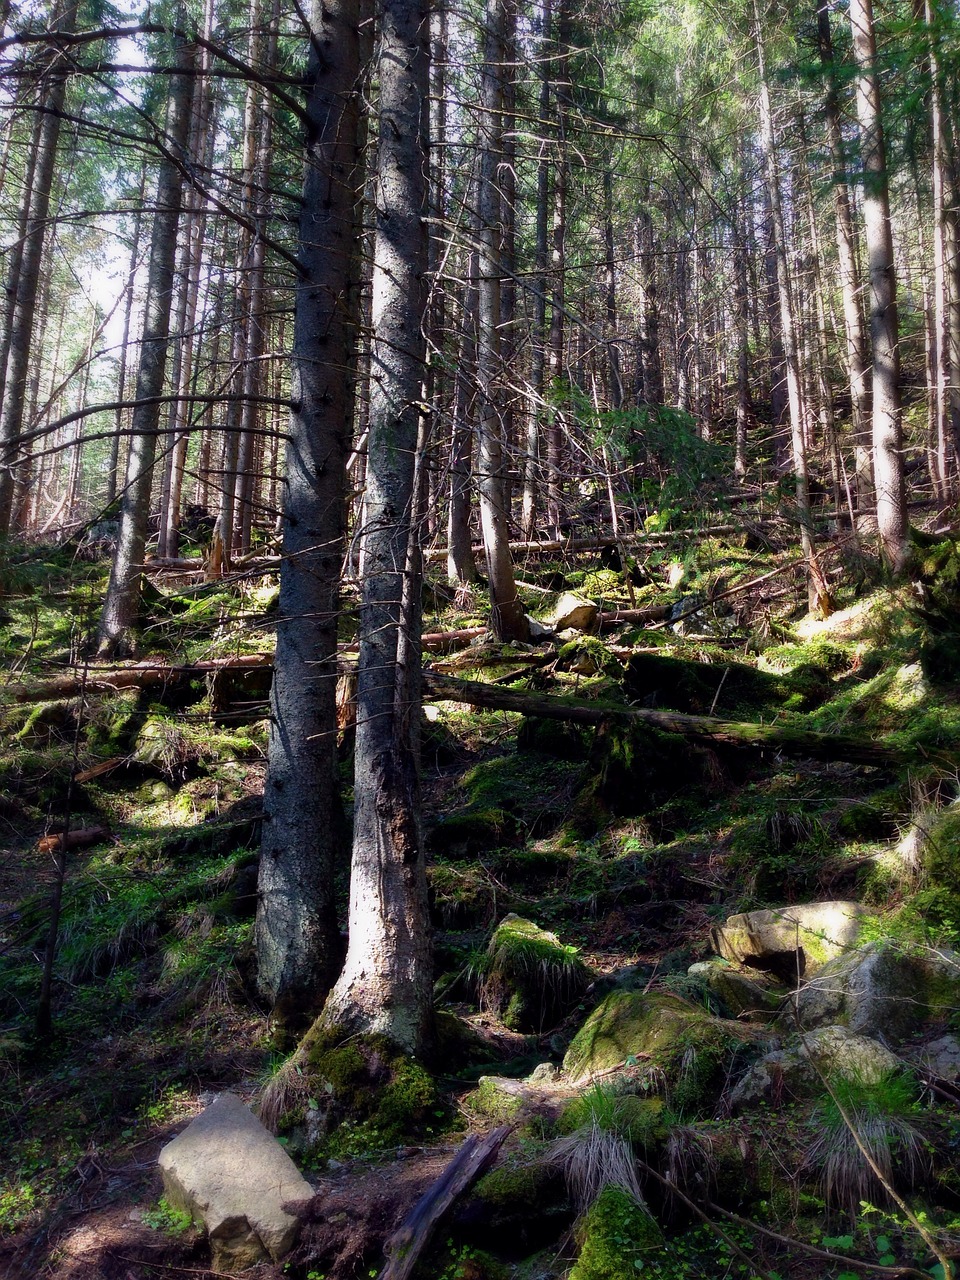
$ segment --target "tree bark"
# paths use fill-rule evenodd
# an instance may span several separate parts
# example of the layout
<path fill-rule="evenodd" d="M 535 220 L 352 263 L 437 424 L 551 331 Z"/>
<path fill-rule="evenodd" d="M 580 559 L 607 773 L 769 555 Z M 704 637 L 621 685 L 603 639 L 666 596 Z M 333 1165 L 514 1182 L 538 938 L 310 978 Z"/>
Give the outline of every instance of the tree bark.
<path fill-rule="evenodd" d="M 355 355 L 358 322 L 360 153 L 361 0 L 314 0 L 310 10 L 306 154 L 299 236 L 301 275 L 296 291 L 292 380 L 294 405 L 287 439 L 280 601 L 259 879 L 259 897 L 255 933 L 259 991 L 281 1022 L 300 1023 L 319 1007 L 339 970 L 340 950 L 334 903 L 334 868 L 341 845 L 337 780 L 336 655 L 339 580 L 344 548 L 345 466 L 353 420 Z"/>
<path fill-rule="evenodd" d="M 432 977 L 429 914 L 420 813 L 418 765 L 420 690 L 421 575 L 417 510 L 422 390 L 426 364 L 427 176 L 429 108 L 429 20 L 426 0 L 381 0 L 381 26 L 378 64 L 379 97 L 370 398 L 363 545 L 363 586 L 357 692 L 354 831 L 347 952 L 344 968 L 323 1009 L 322 1024 L 345 1031 L 381 1035 L 410 1054 L 423 1055 L 432 1034 Z"/>
<path fill-rule="evenodd" d="M 850 387 L 854 438 L 857 501 L 861 511 L 872 509 L 874 499 L 870 431 L 870 388 L 867 373 L 867 341 L 861 302 L 861 276 L 857 251 L 857 241 L 848 185 L 848 167 L 842 133 L 839 88 L 837 82 L 828 4 L 826 0 L 817 0 L 818 51 L 825 76 L 824 113 L 831 160 L 836 229 L 836 236 L 846 342 L 847 375 Z"/>

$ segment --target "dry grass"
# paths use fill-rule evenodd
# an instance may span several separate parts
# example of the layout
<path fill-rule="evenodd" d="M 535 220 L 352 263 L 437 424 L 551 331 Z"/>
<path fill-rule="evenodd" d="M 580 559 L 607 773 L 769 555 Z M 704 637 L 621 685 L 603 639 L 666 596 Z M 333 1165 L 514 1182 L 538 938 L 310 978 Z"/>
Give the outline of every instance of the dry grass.
<path fill-rule="evenodd" d="M 551 1148 L 550 1161 L 562 1167 L 567 1186 L 579 1214 L 585 1212 L 605 1187 L 614 1187 L 626 1193 L 641 1207 L 646 1207 L 638 1179 L 632 1149 L 628 1141 L 616 1133 L 607 1131 L 594 1119 L 592 1123 L 555 1142 Z"/>

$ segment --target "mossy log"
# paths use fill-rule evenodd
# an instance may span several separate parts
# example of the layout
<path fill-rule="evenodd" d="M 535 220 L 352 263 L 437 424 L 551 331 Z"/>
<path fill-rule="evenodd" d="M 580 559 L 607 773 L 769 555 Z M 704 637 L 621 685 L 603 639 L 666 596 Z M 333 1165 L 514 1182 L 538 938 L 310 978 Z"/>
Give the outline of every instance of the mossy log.
<path fill-rule="evenodd" d="M 432 699 L 447 699 L 489 709 L 511 711 L 525 715 L 597 725 L 612 722 L 648 724 L 659 730 L 704 742 L 756 749 L 771 749 L 793 757 L 843 761 L 880 767 L 898 766 L 906 762 L 905 754 L 881 744 L 853 736 L 828 734 L 777 723 L 767 724 L 729 721 L 708 716 L 580 701 L 564 697 L 524 693 L 497 686 L 459 680 L 429 671 L 424 672 L 424 692 Z"/>
<path fill-rule="evenodd" d="M 154 661 L 106 666 L 89 665 L 85 673 L 76 669 L 62 675 L 36 682 L 7 686 L 13 701 L 20 703 L 47 701 L 84 693 L 111 692 L 127 688 L 166 687 L 187 684 L 190 680 L 222 672 L 237 672 L 247 668 L 268 669 L 273 667 L 273 655 L 269 653 L 256 653 L 184 664 L 163 663 Z M 421 639 L 422 648 L 428 652 L 447 653 L 465 647 L 476 637 L 486 634 L 486 628 L 478 627 L 424 634 Z M 347 654 L 356 652 L 360 645 L 350 642 L 338 645 L 338 651 Z"/>

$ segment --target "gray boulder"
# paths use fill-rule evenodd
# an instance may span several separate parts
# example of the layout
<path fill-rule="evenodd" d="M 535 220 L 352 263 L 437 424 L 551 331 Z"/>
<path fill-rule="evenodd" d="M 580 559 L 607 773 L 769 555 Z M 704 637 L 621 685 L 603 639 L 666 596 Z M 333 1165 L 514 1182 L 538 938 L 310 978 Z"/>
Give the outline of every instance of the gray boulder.
<path fill-rule="evenodd" d="M 924 1044 L 912 1059 L 920 1069 L 939 1080 L 955 1083 L 960 1077 L 960 1039 L 953 1035 L 948 1034 Z"/>
<path fill-rule="evenodd" d="M 783 980 L 796 982 L 797 978 L 814 974 L 832 959 L 847 952 L 856 945 L 863 908 L 854 901 L 827 901 L 744 913 L 733 916 L 711 932 L 714 950 L 725 960 L 774 973 Z"/>
<path fill-rule="evenodd" d="M 770 1052 L 753 1064 L 729 1094 L 730 1111 L 737 1112 L 764 1102 L 776 1106 L 789 1101 L 822 1092 L 823 1088 L 818 1071 L 833 1078 L 838 1076 L 865 1084 L 875 1083 L 901 1068 L 900 1060 L 881 1044 L 866 1037 L 853 1034 L 844 1026 L 828 1026 L 794 1037 L 785 1047 Z"/>
<path fill-rule="evenodd" d="M 159 1159 L 167 1201 L 206 1227 L 212 1250 L 212 1269 L 232 1274 L 265 1259 L 277 1262 L 291 1249 L 299 1232 L 300 1220 L 285 1210 L 283 1204 L 311 1199 L 314 1193 L 283 1148 L 237 1096 L 225 1092 L 162 1150 Z"/>
<path fill-rule="evenodd" d="M 792 1022 L 795 1013 L 805 1028 L 840 1023 L 859 1035 L 877 1036 L 896 1044 L 917 1034 L 928 1020 L 944 1017 L 960 1002 L 960 957 L 944 950 L 907 951 L 890 942 L 873 943 L 829 962 L 792 997 L 784 1016 Z"/>

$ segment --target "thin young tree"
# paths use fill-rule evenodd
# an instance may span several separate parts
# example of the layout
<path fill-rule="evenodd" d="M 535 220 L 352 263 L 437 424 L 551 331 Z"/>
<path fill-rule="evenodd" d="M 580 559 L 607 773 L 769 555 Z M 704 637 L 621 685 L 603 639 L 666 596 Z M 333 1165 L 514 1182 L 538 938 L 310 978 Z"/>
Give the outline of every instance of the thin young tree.
<path fill-rule="evenodd" d="M 903 452 L 898 311 L 886 151 L 877 63 L 877 44 L 871 0 L 850 0 L 849 11 L 854 55 L 858 70 L 857 99 L 864 190 L 862 204 L 871 298 L 870 331 L 873 362 L 872 383 L 872 443 L 878 529 L 883 559 L 895 574 L 905 569 L 908 553 L 908 531 Z"/>
<path fill-rule="evenodd" d="M 194 78 L 190 73 L 195 53 L 194 47 L 178 41 L 176 58 L 184 73 L 172 76 L 163 135 L 164 152 L 159 167 L 146 290 L 146 300 L 125 481 L 122 495 L 118 541 L 99 624 L 98 649 L 100 656 L 114 656 L 133 648 L 135 628 L 139 613 L 143 563 L 148 527 L 162 395 L 164 390 L 179 229 L 182 209 L 182 172 L 187 150 Z"/>
<path fill-rule="evenodd" d="M 479 402 L 478 429 L 478 476 L 481 522 L 491 596 L 493 630 L 500 640 L 526 641 L 530 630 L 517 592 L 510 548 L 505 485 L 503 371 L 501 365 L 501 309 L 500 300 L 502 212 L 498 173 L 502 152 L 505 62 L 504 58 L 505 18 L 504 0 L 486 0 L 484 50 L 481 77 L 481 126 L 478 203 L 479 224 L 477 377 Z"/>

